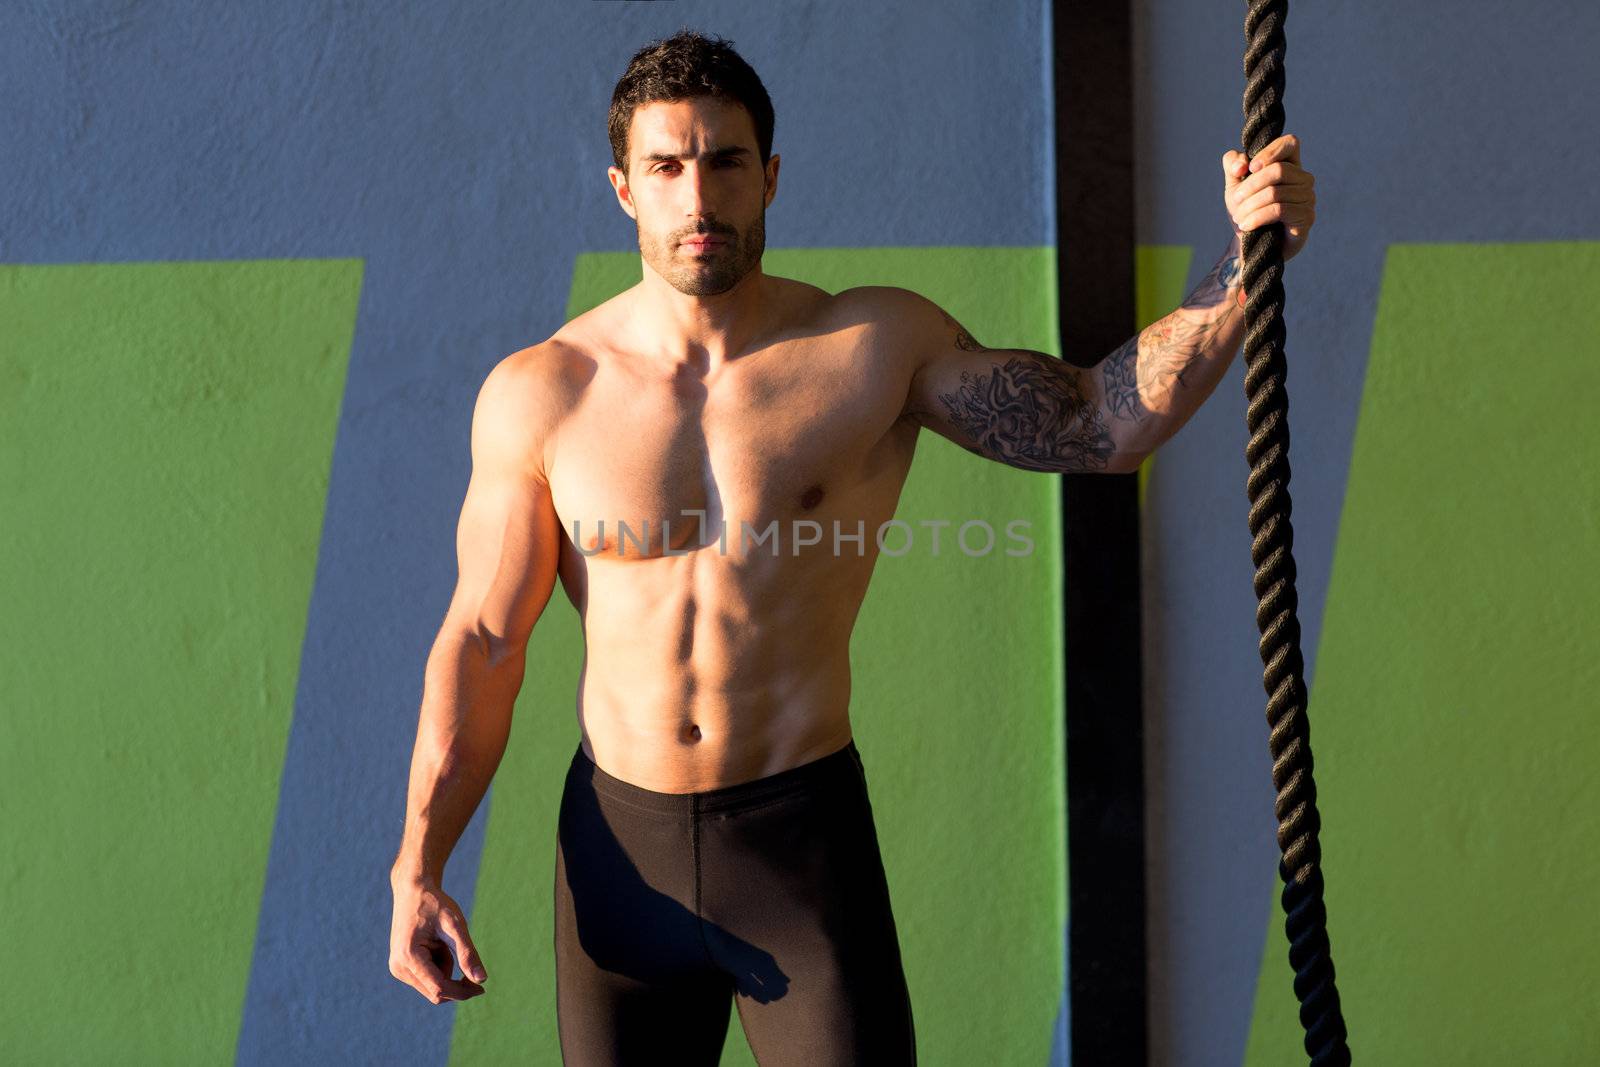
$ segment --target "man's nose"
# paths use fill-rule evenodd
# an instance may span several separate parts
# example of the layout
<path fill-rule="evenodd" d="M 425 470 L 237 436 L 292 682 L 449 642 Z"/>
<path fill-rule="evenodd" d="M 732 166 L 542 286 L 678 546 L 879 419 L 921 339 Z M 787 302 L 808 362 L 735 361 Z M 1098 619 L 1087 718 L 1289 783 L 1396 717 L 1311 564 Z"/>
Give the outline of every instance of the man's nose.
<path fill-rule="evenodd" d="M 693 216 L 703 216 L 714 211 L 715 205 L 711 198 L 712 194 L 711 184 L 712 176 L 709 169 L 694 165 L 689 170 L 686 176 L 687 180 L 683 184 L 686 200 L 684 207 L 686 213 Z"/>

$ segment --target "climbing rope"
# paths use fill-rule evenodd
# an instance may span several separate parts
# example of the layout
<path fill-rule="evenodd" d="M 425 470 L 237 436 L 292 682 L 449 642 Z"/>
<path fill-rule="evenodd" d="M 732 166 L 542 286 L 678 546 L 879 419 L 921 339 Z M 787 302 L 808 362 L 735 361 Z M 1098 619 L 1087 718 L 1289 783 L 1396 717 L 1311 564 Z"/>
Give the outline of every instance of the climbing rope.
<path fill-rule="evenodd" d="M 1326 930 L 1313 767 L 1300 646 L 1292 530 L 1283 311 L 1282 223 L 1247 230 L 1242 237 L 1242 280 L 1246 292 L 1244 353 L 1246 373 L 1249 478 L 1247 487 L 1258 622 L 1276 800 L 1283 907 L 1306 1050 L 1314 1067 L 1341 1067 L 1351 1062 Z M 1247 0 L 1243 144 L 1247 157 L 1253 157 L 1282 135 L 1286 0 Z"/>

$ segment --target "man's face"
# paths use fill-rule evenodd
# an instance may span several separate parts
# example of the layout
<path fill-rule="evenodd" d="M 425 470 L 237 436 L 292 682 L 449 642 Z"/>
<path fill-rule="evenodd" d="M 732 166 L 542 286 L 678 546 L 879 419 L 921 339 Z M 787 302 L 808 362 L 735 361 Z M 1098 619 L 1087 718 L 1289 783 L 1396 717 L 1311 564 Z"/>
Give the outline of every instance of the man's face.
<path fill-rule="evenodd" d="M 622 206 L 635 219 L 643 261 L 676 289 L 687 295 L 706 296 L 727 292 L 757 266 L 764 251 L 764 214 L 775 190 L 779 157 L 774 154 L 763 172 L 752 118 L 743 106 L 706 96 L 675 102 L 652 102 L 635 110 L 630 124 L 628 174 L 613 166 L 607 170 Z M 702 247 L 683 242 L 696 235 L 719 239 Z"/>

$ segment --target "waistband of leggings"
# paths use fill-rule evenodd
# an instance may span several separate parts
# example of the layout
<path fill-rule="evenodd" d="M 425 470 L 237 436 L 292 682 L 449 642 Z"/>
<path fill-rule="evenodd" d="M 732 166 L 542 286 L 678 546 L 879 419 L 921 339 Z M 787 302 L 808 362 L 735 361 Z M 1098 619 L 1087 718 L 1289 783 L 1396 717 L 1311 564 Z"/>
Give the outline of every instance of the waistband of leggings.
<path fill-rule="evenodd" d="M 760 806 L 824 787 L 863 772 L 859 753 L 852 738 L 845 746 L 832 753 L 791 768 L 747 782 L 691 793 L 673 793 L 650 790 L 607 773 L 587 756 L 579 742 L 573 758 L 573 767 L 586 772 L 595 791 L 603 796 L 637 807 L 666 813 L 709 812 L 731 812 Z"/>

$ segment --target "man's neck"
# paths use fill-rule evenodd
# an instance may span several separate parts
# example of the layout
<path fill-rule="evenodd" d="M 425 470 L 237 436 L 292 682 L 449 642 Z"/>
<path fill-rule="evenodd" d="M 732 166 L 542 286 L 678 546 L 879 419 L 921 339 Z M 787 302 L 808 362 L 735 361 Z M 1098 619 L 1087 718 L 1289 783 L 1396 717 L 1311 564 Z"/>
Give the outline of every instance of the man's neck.
<path fill-rule="evenodd" d="M 633 328 L 643 350 L 674 362 L 691 362 L 708 371 L 747 351 L 766 329 L 771 316 L 772 284 L 758 266 L 727 292 L 708 296 L 693 296 L 682 293 L 647 268 L 637 291 Z"/>

